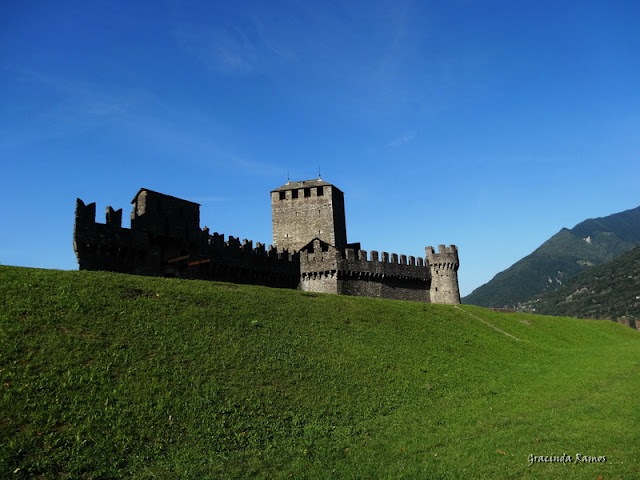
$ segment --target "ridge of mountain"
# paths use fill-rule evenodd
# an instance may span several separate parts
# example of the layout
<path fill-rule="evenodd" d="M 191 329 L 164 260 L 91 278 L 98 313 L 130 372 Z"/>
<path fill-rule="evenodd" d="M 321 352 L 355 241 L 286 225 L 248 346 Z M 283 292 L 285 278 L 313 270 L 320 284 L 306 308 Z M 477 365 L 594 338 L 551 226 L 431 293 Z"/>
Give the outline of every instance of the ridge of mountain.
<path fill-rule="evenodd" d="M 640 245 L 610 261 L 586 270 L 568 280 L 568 282 L 557 289 L 538 296 L 532 300 L 520 306 L 519 310 L 532 313 L 583 318 L 601 319 L 605 318 L 628 324 L 633 327 L 638 327 L 634 319 L 640 318 Z"/>
<path fill-rule="evenodd" d="M 494 308 L 510 308 L 531 300 L 536 296 L 554 290 L 563 284 L 570 278 L 590 267 L 604 263 L 630 250 L 640 242 L 640 206 L 632 209 L 606 216 L 584 220 L 571 229 L 564 228 L 547 240 L 533 252 L 512 265 L 462 299 L 462 303 Z"/>

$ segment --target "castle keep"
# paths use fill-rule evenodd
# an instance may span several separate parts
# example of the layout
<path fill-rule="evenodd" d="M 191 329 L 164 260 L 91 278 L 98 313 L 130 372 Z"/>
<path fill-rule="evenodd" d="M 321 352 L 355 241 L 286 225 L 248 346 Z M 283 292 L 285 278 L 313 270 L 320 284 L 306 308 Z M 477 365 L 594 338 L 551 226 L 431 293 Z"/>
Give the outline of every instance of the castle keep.
<path fill-rule="evenodd" d="M 273 244 L 267 248 L 264 244 L 229 236 L 225 242 L 224 235 L 200 228 L 199 204 L 142 188 L 132 200 L 131 228 L 122 228 L 122 211 L 107 207 L 105 224 L 95 222 L 96 206 L 77 199 L 73 243 L 80 270 L 101 270 L 144 275 L 228 281 L 319 292 L 449 304 L 460 304 L 457 272 L 459 265 L 457 247 L 440 245 L 437 251 L 427 246 L 425 258 L 362 250 L 359 243 L 347 243 L 344 195 L 337 187 L 320 179 L 288 183 L 271 191 Z"/>
<path fill-rule="evenodd" d="M 317 238 L 333 246 L 342 251 L 347 247 L 344 195 L 338 188 L 320 179 L 290 183 L 271 191 L 273 235 L 273 245 L 292 250 L 301 250 L 312 238 Z"/>

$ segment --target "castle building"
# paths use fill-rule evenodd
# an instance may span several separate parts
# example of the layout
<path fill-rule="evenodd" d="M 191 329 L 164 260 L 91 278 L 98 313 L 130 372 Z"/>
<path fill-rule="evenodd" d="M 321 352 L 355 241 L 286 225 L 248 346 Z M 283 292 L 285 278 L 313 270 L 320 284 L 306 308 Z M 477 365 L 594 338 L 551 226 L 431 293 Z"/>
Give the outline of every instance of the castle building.
<path fill-rule="evenodd" d="M 105 224 L 95 222 L 95 203 L 87 205 L 77 198 L 74 232 L 74 249 L 81 270 L 101 270 L 144 275 L 216 280 L 298 289 L 306 291 L 450 304 L 460 304 L 457 274 L 459 263 L 457 247 L 440 245 L 437 254 L 432 247 L 427 247 L 425 258 L 362 250 L 359 243 L 347 243 L 344 193 L 335 186 L 320 179 L 290 182 L 271 191 L 273 244 L 267 248 L 262 244 L 229 236 L 226 242 L 223 235 L 200 228 L 199 204 L 142 188 L 132 200 L 131 228 L 122 228 L 122 211 L 107 207 Z"/>
<path fill-rule="evenodd" d="M 318 238 L 340 250 L 346 249 L 346 229 L 344 199 L 344 194 L 336 187 L 320 179 L 295 182 L 289 182 L 271 192 L 273 236 L 273 245 L 291 250 L 299 250 L 313 238 Z"/>

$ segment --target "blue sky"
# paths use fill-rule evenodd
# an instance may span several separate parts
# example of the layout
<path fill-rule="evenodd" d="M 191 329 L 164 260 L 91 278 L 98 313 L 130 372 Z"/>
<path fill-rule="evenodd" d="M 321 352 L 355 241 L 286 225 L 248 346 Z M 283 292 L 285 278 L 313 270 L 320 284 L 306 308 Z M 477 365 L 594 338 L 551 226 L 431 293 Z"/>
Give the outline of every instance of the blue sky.
<path fill-rule="evenodd" d="M 640 165 L 640 4 L 636 1 L 490 1 L 476 0 L 400 1 L 153 1 L 61 1 L 1 2 L 0 7 L 0 157 L 1 167 L 0 264 L 76 270 L 72 244 L 75 197 L 97 204 L 99 222 L 107 205 L 124 209 L 126 226 L 131 199 L 141 186 L 201 203 L 201 224 L 221 233 L 271 244 L 270 190 L 292 180 L 322 177 L 345 192 L 348 240 L 362 242 L 362 248 L 423 257 L 425 245 L 458 244 L 461 261 L 459 276 L 463 296 L 533 250 L 562 227 L 639 206 Z"/>

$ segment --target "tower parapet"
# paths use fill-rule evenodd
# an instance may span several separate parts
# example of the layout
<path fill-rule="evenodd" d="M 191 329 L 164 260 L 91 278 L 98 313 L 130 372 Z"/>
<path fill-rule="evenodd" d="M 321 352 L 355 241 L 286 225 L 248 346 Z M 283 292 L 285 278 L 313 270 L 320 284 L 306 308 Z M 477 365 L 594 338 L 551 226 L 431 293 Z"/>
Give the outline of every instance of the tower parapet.
<path fill-rule="evenodd" d="M 273 236 L 273 245 L 291 250 L 299 250 L 315 237 L 341 250 L 347 246 L 347 240 L 344 201 L 344 193 L 333 185 L 320 179 L 289 182 L 271 192 Z"/>
<path fill-rule="evenodd" d="M 426 253 L 425 257 L 430 268 L 432 281 L 431 283 L 430 298 L 432 303 L 447 304 L 460 304 L 460 297 L 457 273 L 459 266 L 458 248 L 454 245 L 447 247 L 444 245 L 439 245 L 437 254 L 432 246 L 425 247 Z"/>
<path fill-rule="evenodd" d="M 146 238 L 134 235 L 130 229 L 122 228 L 122 209 L 114 210 L 110 205 L 106 209 L 106 216 L 105 223 L 96 222 L 96 203 L 85 204 L 79 197 L 76 202 L 75 218 L 73 240 L 73 247 L 81 270 L 102 270 L 126 273 L 145 273 L 142 269 L 143 263 L 138 259 L 151 248 Z"/>
<path fill-rule="evenodd" d="M 300 259 L 301 279 L 300 286 L 301 290 L 328 293 L 429 302 L 430 272 L 424 265 L 422 258 L 409 257 L 381 251 L 381 259 L 378 251 L 371 251 L 368 259 L 367 251 L 348 248 L 341 251 L 317 238 L 300 250 Z"/>

